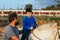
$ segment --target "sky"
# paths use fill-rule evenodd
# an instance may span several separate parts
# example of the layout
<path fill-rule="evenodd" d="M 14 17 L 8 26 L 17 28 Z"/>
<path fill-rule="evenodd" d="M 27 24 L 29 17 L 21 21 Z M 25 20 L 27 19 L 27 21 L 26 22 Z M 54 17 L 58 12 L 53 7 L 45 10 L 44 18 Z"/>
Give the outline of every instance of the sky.
<path fill-rule="evenodd" d="M 0 9 L 5 9 L 3 8 L 8 9 L 12 8 L 15 9 L 20 8 L 24 9 L 25 5 L 28 4 L 32 4 L 33 5 L 33 9 L 39 9 L 44 8 L 51 5 L 56 5 L 58 3 L 54 0 L 0 0 Z"/>

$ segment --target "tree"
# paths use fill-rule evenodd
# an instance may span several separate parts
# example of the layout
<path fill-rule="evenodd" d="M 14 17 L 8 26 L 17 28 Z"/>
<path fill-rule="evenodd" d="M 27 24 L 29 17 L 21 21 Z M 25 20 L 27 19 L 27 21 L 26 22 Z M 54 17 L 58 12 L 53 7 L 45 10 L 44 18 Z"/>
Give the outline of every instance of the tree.
<path fill-rule="evenodd" d="M 45 8 L 42 8 L 42 10 L 60 10 L 60 4 L 55 4 L 57 5 L 52 5 Z"/>
<path fill-rule="evenodd" d="M 55 5 L 58 7 L 60 7 L 60 4 Z"/>
<path fill-rule="evenodd" d="M 30 8 L 31 10 L 32 8 L 32 4 L 26 4 L 25 8 L 24 9 Z"/>

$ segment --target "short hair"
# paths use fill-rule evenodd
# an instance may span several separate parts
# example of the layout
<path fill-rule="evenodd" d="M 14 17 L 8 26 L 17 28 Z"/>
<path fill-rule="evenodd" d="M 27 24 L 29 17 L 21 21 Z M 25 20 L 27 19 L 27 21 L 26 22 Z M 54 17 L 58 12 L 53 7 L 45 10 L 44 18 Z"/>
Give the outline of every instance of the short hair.
<path fill-rule="evenodd" d="M 10 23 L 15 19 L 13 18 L 17 18 L 17 14 L 15 13 L 11 13 L 13 14 L 9 14 L 8 18 Z"/>

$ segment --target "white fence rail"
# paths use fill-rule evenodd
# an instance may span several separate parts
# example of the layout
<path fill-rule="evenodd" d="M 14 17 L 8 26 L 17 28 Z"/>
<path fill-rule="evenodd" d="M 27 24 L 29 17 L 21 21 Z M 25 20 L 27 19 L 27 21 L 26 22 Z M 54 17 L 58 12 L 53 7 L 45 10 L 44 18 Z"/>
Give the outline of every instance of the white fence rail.
<path fill-rule="evenodd" d="M 60 18 L 60 10 L 31 10 L 33 11 L 33 15 L 36 16 L 59 16 Z M 24 15 L 25 10 L 0 10 L 0 16 L 8 16 L 7 12 L 11 12 L 9 11 L 14 12 L 15 12 L 19 15 L 24 16 L 25 14 Z M 7 13 L 4 13 L 5 12 Z M 18 13 L 19 12 L 21 13 Z"/>

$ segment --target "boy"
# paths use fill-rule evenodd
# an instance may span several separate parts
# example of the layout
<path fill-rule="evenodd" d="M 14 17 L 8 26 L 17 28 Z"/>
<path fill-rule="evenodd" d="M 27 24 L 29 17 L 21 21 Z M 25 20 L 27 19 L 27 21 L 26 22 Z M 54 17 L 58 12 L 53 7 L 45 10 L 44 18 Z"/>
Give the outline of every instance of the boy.
<path fill-rule="evenodd" d="M 28 38 L 31 32 L 31 30 L 35 29 L 37 26 L 35 19 L 32 15 L 33 13 L 31 9 L 29 8 L 27 9 L 26 10 L 26 16 L 24 16 L 23 23 L 22 22 L 23 28 L 23 34 L 21 40 L 26 40 L 24 39 L 28 40 Z"/>

